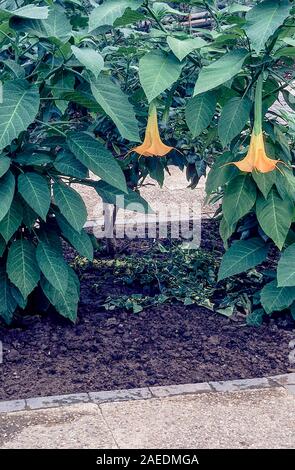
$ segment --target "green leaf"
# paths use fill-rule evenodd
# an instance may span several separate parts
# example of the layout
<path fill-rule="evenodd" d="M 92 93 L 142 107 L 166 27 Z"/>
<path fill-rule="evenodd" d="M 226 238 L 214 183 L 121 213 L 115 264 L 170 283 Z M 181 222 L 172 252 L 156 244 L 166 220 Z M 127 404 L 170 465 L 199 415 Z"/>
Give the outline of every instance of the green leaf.
<path fill-rule="evenodd" d="M 77 284 L 77 279 L 74 272 L 68 267 L 68 286 L 66 292 L 64 292 L 57 290 L 43 277 L 41 279 L 41 286 L 44 293 L 48 299 L 51 303 L 62 316 L 69 319 L 73 322 L 75 322 L 77 315 L 78 306 L 79 298 L 79 290 Z"/>
<path fill-rule="evenodd" d="M 290 227 L 291 225 L 293 213 L 293 204 L 288 199 L 282 200 L 275 189 L 272 189 L 266 199 L 260 195 L 257 199 L 256 206 L 256 213 L 259 224 L 265 233 L 272 239 L 279 249 L 282 249 Z"/>
<path fill-rule="evenodd" d="M 246 240 L 241 240 L 233 243 L 223 256 L 218 275 L 218 281 L 222 280 L 228 277 L 244 272 L 261 263 L 266 259 L 268 251 L 268 247 L 262 239 L 258 238 L 253 238 Z"/>
<path fill-rule="evenodd" d="M 84 91 L 80 91 L 79 89 L 72 92 L 67 92 L 62 94 L 61 97 L 62 98 L 67 101 L 76 103 L 81 106 L 85 108 L 89 109 L 90 112 L 105 114 L 104 110 L 101 107 L 97 102 L 91 93 L 86 92 Z"/>
<path fill-rule="evenodd" d="M 87 133 L 79 132 L 69 134 L 68 139 L 68 144 L 70 149 L 79 161 L 94 173 L 105 181 L 123 192 L 127 192 L 126 179 L 120 166 L 111 153 L 98 141 Z"/>
<path fill-rule="evenodd" d="M 63 183 L 55 183 L 53 186 L 54 201 L 60 210 L 62 214 L 74 229 L 80 232 L 85 224 L 87 220 L 87 210 L 84 202 L 81 196 L 73 189 L 67 185 Z"/>
<path fill-rule="evenodd" d="M 46 19 L 48 16 L 48 11 L 49 13 L 48 7 L 40 7 L 29 4 L 17 9 L 13 11 L 7 10 L 6 9 L 0 10 L 0 18 L 2 21 L 6 19 L 10 18 L 14 16 L 21 18 L 38 19 Z"/>
<path fill-rule="evenodd" d="M 32 19 L 14 20 L 12 24 L 13 28 L 17 30 L 31 34 L 36 36 L 40 38 L 47 38 L 52 39 L 56 42 L 65 42 L 71 37 L 72 33 L 72 29 L 71 24 L 65 13 L 64 9 L 58 5 L 51 5 L 47 19 Z"/>
<path fill-rule="evenodd" d="M 252 176 L 258 188 L 261 192 L 263 194 L 264 198 L 267 198 L 270 191 L 273 185 L 275 184 L 276 180 L 276 172 L 274 171 L 266 173 L 256 172 L 256 171 L 252 173 Z"/>
<path fill-rule="evenodd" d="M 133 107 L 129 101 L 127 95 L 126 96 L 118 85 L 117 85 L 108 77 L 101 75 L 96 80 L 92 80 L 90 84 L 91 86 L 91 90 L 95 99 L 108 116 L 110 117 L 117 127 L 122 137 L 132 141 L 140 141 L 139 135 L 138 124 Z"/>
<path fill-rule="evenodd" d="M 36 252 L 36 256 L 39 267 L 42 273 L 51 285 L 57 290 L 65 293 L 67 289 L 68 285 L 68 267 L 61 254 L 53 245 L 41 241 L 38 244 Z"/>
<path fill-rule="evenodd" d="M 160 19 L 166 15 L 174 15 L 187 16 L 187 13 L 179 11 L 174 8 L 171 7 L 168 3 L 160 2 L 153 2 L 152 8 L 157 17 L 160 18 Z M 194 4 L 197 1 L 193 1 Z"/>
<path fill-rule="evenodd" d="M 141 58 L 139 64 L 139 76 L 140 82 L 149 101 L 150 102 L 173 84 L 179 78 L 182 68 L 181 63 L 177 60 L 173 54 L 168 54 L 162 51 L 157 50 L 157 51 L 150 52 Z"/>
<path fill-rule="evenodd" d="M 235 165 L 229 165 L 228 163 L 235 161 L 238 156 L 233 156 L 230 152 L 226 152 L 222 155 L 217 157 L 211 169 L 210 170 L 206 179 L 206 192 L 208 195 L 215 191 L 220 187 L 221 187 L 228 183 L 240 173 Z"/>
<path fill-rule="evenodd" d="M 34 165 L 39 166 L 47 164 L 52 162 L 53 156 L 46 153 L 34 153 L 27 151 L 25 152 L 19 153 L 14 157 L 13 162 L 15 162 L 20 165 L 25 166 L 30 166 Z"/>
<path fill-rule="evenodd" d="M 33 122 L 39 110 L 40 101 L 38 88 L 34 85 L 30 86 L 26 80 L 17 79 L 19 80 L 7 81 L 3 83 L 3 101 L 0 107 L 0 150 L 4 148 L 11 143 L 13 139 L 17 138 L 21 132 L 27 129 L 29 125 Z"/>
<path fill-rule="evenodd" d="M 186 122 L 192 134 L 193 138 L 199 136 L 204 129 L 206 129 L 212 120 L 216 109 L 217 97 L 214 92 L 208 92 L 203 94 L 196 96 L 188 101 L 186 107 L 185 112 Z"/>
<path fill-rule="evenodd" d="M 256 199 L 256 187 L 253 181 L 249 175 L 240 175 L 235 178 L 231 180 L 226 188 L 224 195 L 222 208 L 224 216 L 230 226 L 239 220 L 251 210 L 255 203 Z"/>
<path fill-rule="evenodd" d="M 248 54 L 247 50 L 243 49 L 235 49 L 235 50 L 228 52 L 223 56 L 209 65 L 202 68 L 196 83 L 194 91 L 194 96 L 215 88 L 228 81 L 231 79 L 241 71 L 244 62 Z"/>
<path fill-rule="evenodd" d="M 262 306 L 267 314 L 271 314 L 272 312 L 284 310 L 284 309 L 289 307 L 295 299 L 295 287 L 277 287 L 277 281 L 275 280 L 265 285 L 261 291 L 260 296 Z"/>
<path fill-rule="evenodd" d="M 21 224 L 22 220 L 23 211 L 21 203 L 18 199 L 14 199 L 7 213 L 4 218 L 0 222 L 0 233 L 6 242 L 7 244 Z"/>
<path fill-rule="evenodd" d="M 154 212 L 145 199 L 141 197 L 139 193 L 128 188 L 128 193 L 123 193 L 114 187 L 102 181 L 98 181 L 100 182 L 95 183 L 94 188 L 105 203 L 111 204 L 115 205 L 120 208 L 139 212 L 146 213 L 154 213 Z"/>
<path fill-rule="evenodd" d="M 266 0 L 256 5 L 246 13 L 246 23 L 244 27 L 246 33 L 250 40 L 252 46 L 258 54 L 263 49 L 267 41 L 284 22 L 288 16 L 292 6 L 289 0 Z"/>
<path fill-rule="evenodd" d="M 33 210 L 45 221 L 50 207 L 51 197 L 48 182 L 45 178 L 38 174 L 31 172 L 20 174 L 18 178 L 18 190 L 22 197 Z"/>
<path fill-rule="evenodd" d="M 1 200 L 0 207 L 0 222 L 4 218 L 8 211 L 11 205 L 13 199 L 15 188 L 15 179 L 13 175 L 9 170 L 5 175 L 0 178 L 0 202 Z"/>
<path fill-rule="evenodd" d="M 250 326 L 258 327 L 262 325 L 263 321 L 263 316 L 264 318 L 265 313 L 263 309 L 255 309 L 247 315 L 246 320 L 247 325 Z"/>
<path fill-rule="evenodd" d="M 295 286 L 295 244 L 291 244 L 288 248 L 284 250 L 278 263 L 277 270 L 278 287 L 286 287 Z"/>
<path fill-rule="evenodd" d="M 178 39 L 177 38 L 170 36 L 167 37 L 167 42 L 170 48 L 176 57 L 181 61 L 189 54 L 193 51 L 201 48 L 207 44 L 202 38 L 198 38 Z"/>
<path fill-rule="evenodd" d="M 4 252 L 6 248 L 6 243 L 2 236 L 0 234 L 0 258 L 2 257 Z"/>
<path fill-rule="evenodd" d="M 140 21 L 145 21 L 146 17 L 143 13 L 127 8 L 124 13 L 121 17 L 116 19 L 113 25 L 116 28 L 121 28 L 130 24 L 138 23 Z"/>
<path fill-rule="evenodd" d="M 288 197 L 291 201 L 295 202 L 295 179 L 292 168 L 288 168 L 282 167 L 280 172 L 275 172 L 276 181 L 275 182 L 277 190 L 282 199 L 284 200 Z"/>
<path fill-rule="evenodd" d="M 93 260 L 93 245 L 91 240 L 89 236 L 83 228 L 82 231 L 78 232 L 72 228 L 72 227 L 62 215 L 56 213 L 56 219 L 59 226 L 61 230 L 62 234 L 74 248 L 78 251 L 81 256 L 85 257 L 91 261 Z"/>
<path fill-rule="evenodd" d="M 243 129 L 249 120 L 251 107 L 251 101 L 247 97 L 243 98 L 238 97 L 234 97 L 228 101 L 226 105 L 223 107 L 218 124 L 218 134 L 220 139 L 223 146 L 224 147 L 230 143 Z"/>
<path fill-rule="evenodd" d="M 13 318 L 13 314 L 17 306 L 17 303 L 13 296 L 11 286 L 6 273 L 5 267 L 2 264 L 0 267 L 0 317 L 2 317 L 7 324 L 10 324 Z"/>
<path fill-rule="evenodd" d="M 87 178 L 89 172 L 87 168 L 78 160 L 75 157 L 69 150 L 64 150 L 59 153 L 54 162 L 54 166 L 58 172 L 62 173 L 60 174 L 79 178 Z"/>
<path fill-rule="evenodd" d="M 224 217 L 222 217 L 222 218 L 219 225 L 219 233 L 225 247 L 228 248 L 228 240 L 236 230 L 236 223 L 229 225 Z"/>
<path fill-rule="evenodd" d="M 112 26 L 117 18 L 122 17 L 124 13 L 127 8 L 134 10 L 138 9 L 141 5 L 143 1 L 137 0 L 109 0 L 98 6 L 90 13 L 89 22 L 89 32 L 90 32 L 99 27 L 107 25 Z"/>
<path fill-rule="evenodd" d="M 20 291 L 25 299 L 31 293 L 38 283 L 40 276 L 40 271 L 36 259 L 36 251 L 34 245 L 29 241 L 25 239 L 19 239 L 21 240 L 14 241 L 9 248 L 7 262 L 7 273 L 10 280 Z"/>
<path fill-rule="evenodd" d="M 85 66 L 85 68 L 92 72 L 95 77 L 97 78 L 104 66 L 104 60 L 100 53 L 90 48 L 79 48 L 75 46 L 71 46 L 72 51 L 75 56 L 81 64 Z"/>
<path fill-rule="evenodd" d="M 10 158 L 9 158 L 5 156 L 0 156 L 0 178 L 7 172 L 10 166 L 11 162 Z"/>

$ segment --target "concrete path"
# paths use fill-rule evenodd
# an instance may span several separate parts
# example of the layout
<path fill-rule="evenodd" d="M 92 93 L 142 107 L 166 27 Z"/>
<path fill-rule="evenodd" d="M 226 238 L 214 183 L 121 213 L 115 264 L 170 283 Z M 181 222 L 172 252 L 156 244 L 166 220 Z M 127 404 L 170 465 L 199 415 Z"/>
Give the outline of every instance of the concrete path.
<path fill-rule="evenodd" d="M 91 402 L 53 408 L 0 414 L 0 448 L 94 448 L 98 449 L 133 448 L 183 448 L 187 449 L 210 448 L 295 448 L 295 396 L 291 389 L 281 387 L 271 387 L 266 389 L 185 395 L 96 404 Z"/>

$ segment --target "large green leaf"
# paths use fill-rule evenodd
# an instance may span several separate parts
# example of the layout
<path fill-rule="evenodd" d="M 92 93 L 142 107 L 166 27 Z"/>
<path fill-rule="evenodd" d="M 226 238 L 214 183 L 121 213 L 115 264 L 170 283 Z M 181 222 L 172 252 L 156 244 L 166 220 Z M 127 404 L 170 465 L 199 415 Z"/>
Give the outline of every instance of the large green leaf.
<path fill-rule="evenodd" d="M 201 134 L 202 131 L 207 128 L 210 123 L 211 122 L 215 112 L 217 100 L 217 97 L 214 92 L 207 92 L 190 99 L 187 103 L 185 111 L 186 122 L 194 138 Z"/>
<path fill-rule="evenodd" d="M 239 220 L 251 210 L 255 203 L 256 199 L 256 187 L 253 181 L 249 175 L 239 175 L 229 182 L 224 194 L 223 203 L 223 214 L 229 225 L 233 224 Z"/>
<path fill-rule="evenodd" d="M 245 31 L 251 42 L 252 47 L 254 48 L 256 52 L 260 52 L 264 47 L 267 41 L 284 22 L 288 16 L 292 6 L 289 0 L 265 0 L 255 6 L 246 13 L 246 23 L 244 27 Z"/>
<path fill-rule="evenodd" d="M 5 156 L 0 156 L 0 177 L 2 177 L 8 170 L 10 166 L 11 162 L 10 158 L 9 158 Z"/>
<path fill-rule="evenodd" d="M 68 286 L 66 292 L 63 292 L 56 289 L 43 277 L 41 279 L 41 286 L 46 296 L 51 303 L 62 316 L 69 319 L 73 322 L 77 319 L 77 313 L 79 297 L 79 292 L 78 281 L 76 276 L 74 272 L 68 267 Z"/>
<path fill-rule="evenodd" d="M 78 251 L 80 255 L 85 257 L 90 260 L 94 259 L 93 258 L 93 245 L 89 236 L 83 228 L 81 232 L 78 232 L 75 230 L 73 228 L 62 215 L 56 213 L 56 219 L 59 226 L 61 230 L 63 237 L 67 239 L 70 244 Z"/>
<path fill-rule="evenodd" d="M 59 250 L 52 245 L 48 243 L 40 241 L 38 244 L 36 252 L 36 256 L 39 267 L 41 271 L 45 277 L 56 290 L 60 291 L 65 293 L 67 289 L 68 285 L 68 267 L 61 254 Z"/>
<path fill-rule="evenodd" d="M 14 16 L 17 17 L 21 18 L 38 19 L 44 19 L 48 18 L 48 15 L 49 11 L 47 6 L 41 7 L 30 4 L 17 9 L 12 11 L 5 9 L 1 9 L 0 12 L 0 20 L 3 21 L 10 18 Z"/>
<path fill-rule="evenodd" d="M 138 9 L 141 6 L 142 2 L 141 0 L 106 0 L 102 5 L 98 5 L 95 9 L 91 11 L 89 19 L 89 30 L 90 32 L 99 27 L 107 25 L 112 26 L 117 18 L 122 17 L 124 13 L 127 8 L 134 10 Z"/>
<path fill-rule="evenodd" d="M 0 222 L 0 233 L 6 242 L 7 243 L 11 238 L 19 227 L 22 221 L 23 209 L 21 203 L 16 197 L 12 202 L 12 203 L 7 213 L 4 218 Z"/>
<path fill-rule="evenodd" d="M 89 172 L 87 168 L 77 159 L 75 157 L 69 150 L 64 150 L 59 153 L 54 162 L 54 166 L 58 172 L 59 172 L 63 175 L 72 176 L 78 178 L 87 178 Z"/>
<path fill-rule="evenodd" d="M 13 199 L 15 187 L 15 179 L 13 175 L 9 170 L 5 175 L 0 178 L 0 202 L 1 200 L 0 207 L 0 221 L 4 218 L 8 211 L 11 205 Z"/>
<path fill-rule="evenodd" d="M 288 199 L 282 200 L 275 189 L 272 188 L 266 200 L 263 196 L 258 196 L 256 204 L 256 213 L 259 224 L 265 233 L 272 239 L 279 249 L 282 249 L 288 233 L 292 221 L 294 206 Z"/>
<path fill-rule="evenodd" d="M 39 109 L 40 101 L 38 88 L 34 85 L 30 85 L 26 80 L 19 79 L 17 80 L 3 82 L 3 101 L 0 107 L 0 150 L 4 148 L 11 143 L 13 139 L 17 138 L 21 132 L 27 129 L 30 124 L 34 121 Z"/>
<path fill-rule="evenodd" d="M 194 91 L 194 96 L 215 88 L 228 81 L 231 79 L 241 71 L 244 62 L 248 54 L 247 50 L 243 49 L 235 49 L 235 50 L 228 52 L 223 56 L 209 65 L 202 68 L 196 83 Z"/>
<path fill-rule="evenodd" d="M 102 108 L 97 102 L 93 96 L 92 93 L 82 90 L 76 89 L 78 90 L 76 90 L 72 92 L 66 92 L 62 94 L 61 98 L 70 102 L 72 102 L 76 103 L 81 106 L 86 108 L 90 110 L 89 111 L 97 113 L 105 114 L 104 110 Z"/>
<path fill-rule="evenodd" d="M 154 212 L 145 199 L 141 197 L 139 193 L 136 192 L 129 189 L 127 194 L 104 182 L 104 181 L 100 181 L 94 184 L 95 189 L 104 202 L 106 203 L 115 205 L 120 208 L 139 212 L 146 213 L 152 213 Z"/>
<path fill-rule="evenodd" d="M 194 50 L 202 48 L 207 43 L 201 38 L 194 38 L 180 39 L 170 36 L 167 37 L 167 42 L 170 48 L 176 57 L 181 61 L 189 54 Z"/>
<path fill-rule="evenodd" d="M 79 161 L 94 173 L 108 183 L 122 191 L 127 193 L 127 189 L 125 177 L 120 166 L 111 153 L 98 141 L 86 133 L 79 132 L 75 133 L 71 133 L 68 137 L 68 144 L 70 149 Z"/>
<path fill-rule="evenodd" d="M 229 165 L 228 163 L 235 161 L 235 159 L 240 157 L 231 154 L 231 152 L 225 152 L 224 154 L 217 157 L 213 165 L 210 170 L 206 179 L 206 192 L 208 195 L 217 190 L 218 188 L 223 186 L 228 183 L 239 174 L 239 171 L 235 165 Z"/>
<path fill-rule="evenodd" d="M 51 199 L 50 191 L 49 187 L 48 182 L 45 178 L 38 174 L 31 172 L 20 174 L 18 178 L 18 190 L 22 197 L 33 210 L 45 221 L 47 216 L 50 205 Z"/>
<path fill-rule="evenodd" d="M 261 192 L 265 199 L 266 198 L 267 198 L 270 191 L 276 181 L 276 172 L 274 171 L 266 173 L 263 173 L 256 171 L 252 173 L 252 176 L 258 188 Z"/>
<path fill-rule="evenodd" d="M 295 244 L 292 244 L 283 252 L 280 259 L 278 263 L 277 272 L 278 286 L 281 287 L 295 286 Z"/>
<path fill-rule="evenodd" d="M 58 41 L 65 42 L 71 37 L 72 31 L 71 23 L 67 17 L 64 10 L 61 6 L 57 5 L 51 5 L 47 19 L 17 19 L 17 18 L 13 21 L 12 26 L 17 30 L 19 30 L 41 38 L 52 38 L 55 42 Z"/>
<path fill-rule="evenodd" d="M 283 310 L 291 305 L 295 299 L 295 287 L 277 287 L 277 281 L 275 280 L 265 285 L 260 294 L 261 302 L 262 306 L 267 314 L 271 314 L 272 312 L 279 311 Z"/>
<path fill-rule="evenodd" d="M 13 318 L 13 314 L 17 306 L 17 303 L 12 293 L 12 289 L 4 266 L 2 264 L 0 267 L 0 317 L 2 317 L 7 324 L 10 324 Z"/>
<path fill-rule="evenodd" d="M 54 201 L 60 210 L 62 214 L 74 229 L 80 232 L 85 224 L 87 220 L 87 210 L 84 202 L 80 194 L 73 189 L 67 185 L 63 183 L 55 183 L 53 186 Z"/>
<path fill-rule="evenodd" d="M 132 141 L 139 141 L 140 139 L 139 135 L 138 124 L 133 107 L 129 101 L 127 95 L 124 94 L 120 87 L 116 84 L 108 77 L 101 75 L 96 79 L 91 81 L 91 90 L 95 99 L 108 116 L 110 117 L 117 127 L 122 137 Z"/>
<path fill-rule="evenodd" d="M 168 54 L 163 51 L 156 51 L 150 52 L 141 58 L 139 64 L 139 76 L 140 82 L 149 101 L 150 102 L 173 84 L 179 78 L 182 68 L 181 64 L 173 54 Z"/>
<path fill-rule="evenodd" d="M 31 293 L 38 283 L 40 276 L 40 271 L 36 259 L 36 251 L 34 245 L 29 241 L 23 238 L 13 242 L 9 249 L 7 261 L 7 273 L 10 280 L 20 291 L 25 299 Z"/>
<path fill-rule="evenodd" d="M 104 66 L 104 60 L 100 53 L 94 49 L 88 48 L 79 48 L 75 46 L 71 46 L 72 51 L 75 56 L 81 64 L 85 66 L 89 71 L 91 71 L 96 78 L 102 70 Z"/>
<path fill-rule="evenodd" d="M 251 101 L 247 98 L 234 97 L 229 100 L 223 108 L 221 114 L 220 118 L 218 122 L 218 134 L 220 139 L 223 146 L 224 147 L 230 143 L 243 129 L 248 121 L 250 116 L 251 105 Z"/>
<path fill-rule="evenodd" d="M 231 247 L 227 250 L 222 259 L 218 275 L 218 279 L 219 281 L 231 276 L 241 273 L 263 262 L 267 258 L 268 247 L 264 241 L 258 238 L 254 238 L 246 240 L 241 240 L 233 243 Z"/>

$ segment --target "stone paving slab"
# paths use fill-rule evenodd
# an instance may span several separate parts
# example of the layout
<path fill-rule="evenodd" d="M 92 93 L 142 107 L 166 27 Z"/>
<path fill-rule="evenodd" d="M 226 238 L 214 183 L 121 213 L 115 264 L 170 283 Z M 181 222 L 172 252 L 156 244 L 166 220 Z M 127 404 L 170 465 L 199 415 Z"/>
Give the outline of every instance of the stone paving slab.
<path fill-rule="evenodd" d="M 0 448 L 96 448 L 100 449 L 115 448 L 251 448 L 259 447 L 276 448 L 295 448 L 295 385 L 290 384 L 293 380 L 293 373 L 264 379 L 254 379 L 235 381 L 192 384 L 100 392 L 52 397 L 0 402 Z M 42 410 L 31 409 L 43 405 Z"/>
<path fill-rule="evenodd" d="M 104 417 L 120 449 L 121 448 L 182 448 L 186 449 L 197 448 L 295 448 L 295 396 L 289 394 L 285 388 L 274 388 L 272 389 L 225 393 L 208 393 L 132 402 L 107 403 L 100 406 Z"/>
<path fill-rule="evenodd" d="M 112 434 L 107 425 L 101 411 L 96 404 L 86 404 L 72 405 L 58 408 L 41 410 L 36 411 L 28 410 L 11 414 L 0 414 L 0 448 L 5 449 L 61 449 L 71 448 L 88 449 L 92 448 L 107 449 L 117 448 L 117 445 Z"/>

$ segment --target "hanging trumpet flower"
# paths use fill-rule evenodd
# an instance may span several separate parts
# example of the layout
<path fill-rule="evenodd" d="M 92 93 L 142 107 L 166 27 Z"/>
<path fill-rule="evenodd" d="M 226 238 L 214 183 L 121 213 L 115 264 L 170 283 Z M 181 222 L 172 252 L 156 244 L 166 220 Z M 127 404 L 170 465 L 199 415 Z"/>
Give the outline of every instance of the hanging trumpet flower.
<path fill-rule="evenodd" d="M 251 136 L 250 144 L 248 152 L 245 158 L 237 162 L 231 162 L 244 172 L 249 172 L 258 171 L 262 173 L 267 173 L 272 171 L 277 168 L 277 164 L 281 160 L 273 160 L 267 156 L 265 149 L 262 127 L 262 96 L 263 78 L 263 74 L 260 75 L 257 82 L 255 94 L 254 125 Z"/>
<path fill-rule="evenodd" d="M 157 110 L 156 105 L 152 102 L 149 108 L 148 120 L 144 140 L 142 144 L 132 149 L 131 152 L 136 152 L 141 156 L 150 157 L 155 156 L 162 157 L 169 153 L 174 148 L 164 144 L 161 140 L 158 125 Z"/>

